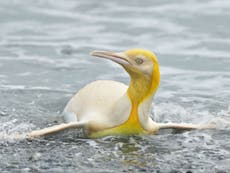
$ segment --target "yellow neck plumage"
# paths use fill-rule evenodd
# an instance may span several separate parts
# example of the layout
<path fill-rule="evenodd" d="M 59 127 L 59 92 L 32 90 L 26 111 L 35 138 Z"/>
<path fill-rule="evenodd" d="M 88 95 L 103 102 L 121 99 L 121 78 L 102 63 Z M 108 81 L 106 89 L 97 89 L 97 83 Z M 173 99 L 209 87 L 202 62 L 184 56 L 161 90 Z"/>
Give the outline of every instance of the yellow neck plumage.
<path fill-rule="evenodd" d="M 152 76 L 144 75 L 140 75 L 137 73 L 133 73 L 135 74 L 130 73 L 131 79 L 130 85 L 127 92 L 128 96 L 129 97 L 132 104 L 132 109 L 128 119 L 126 123 L 132 125 L 130 124 L 134 125 L 133 128 L 136 127 L 141 127 L 142 130 L 138 115 L 138 108 L 141 103 L 146 99 L 152 96 L 156 91 L 159 84 L 160 78 L 159 69 L 158 65 L 154 65 L 156 66 L 153 69 L 153 71 Z"/>

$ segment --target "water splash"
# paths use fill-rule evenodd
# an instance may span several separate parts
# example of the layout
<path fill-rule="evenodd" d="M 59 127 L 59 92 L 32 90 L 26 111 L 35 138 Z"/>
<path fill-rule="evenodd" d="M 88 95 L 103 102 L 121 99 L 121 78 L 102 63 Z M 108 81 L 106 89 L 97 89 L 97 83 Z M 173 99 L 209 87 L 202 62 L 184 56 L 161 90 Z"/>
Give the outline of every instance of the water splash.
<path fill-rule="evenodd" d="M 2 122 L 0 125 L 0 143 L 11 142 L 18 142 L 18 141 L 26 139 L 26 136 L 29 131 L 31 131 L 31 130 L 34 126 L 33 124 L 23 123 L 18 124 L 18 120 L 17 119 L 13 119 L 13 120 L 6 122 Z"/>
<path fill-rule="evenodd" d="M 175 103 L 161 103 L 161 104 L 154 106 L 154 110 L 152 112 L 154 116 L 154 120 L 158 122 L 169 122 L 182 123 L 187 122 L 185 123 L 204 124 L 211 124 L 217 129 L 226 129 L 230 128 L 230 107 L 227 108 L 227 110 L 221 110 L 218 112 L 214 114 L 206 110 L 203 111 L 197 110 L 193 108 L 188 108 L 182 107 L 182 106 Z"/>

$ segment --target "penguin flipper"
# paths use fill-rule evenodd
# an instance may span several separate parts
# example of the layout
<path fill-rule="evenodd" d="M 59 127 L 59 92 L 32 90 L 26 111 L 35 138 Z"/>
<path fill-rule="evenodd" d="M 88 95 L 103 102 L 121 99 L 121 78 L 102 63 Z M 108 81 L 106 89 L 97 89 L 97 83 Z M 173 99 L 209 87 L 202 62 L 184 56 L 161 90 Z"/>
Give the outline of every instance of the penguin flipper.
<path fill-rule="evenodd" d="M 212 129 L 216 128 L 215 124 L 211 123 L 205 124 L 198 124 L 182 123 L 157 123 L 158 129 L 169 129 L 184 130 L 194 130 L 198 129 L 196 130 L 203 129 Z"/>
<path fill-rule="evenodd" d="M 85 122 L 71 122 L 69 123 L 64 123 L 57 125 L 56 125 L 42 129 L 33 131 L 27 134 L 27 138 L 33 138 L 40 137 L 53 134 L 69 129 L 83 128 L 89 123 Z"/>

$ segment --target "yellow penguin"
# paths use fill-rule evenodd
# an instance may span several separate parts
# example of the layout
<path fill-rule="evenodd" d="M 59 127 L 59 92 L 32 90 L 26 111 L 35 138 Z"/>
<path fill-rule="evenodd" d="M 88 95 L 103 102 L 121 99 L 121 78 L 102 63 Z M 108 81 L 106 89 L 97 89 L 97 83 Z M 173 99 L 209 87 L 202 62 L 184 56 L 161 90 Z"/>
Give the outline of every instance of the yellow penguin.
<path fill-rule="evenodd" d="M 159 129 L 166 128 L 185 129 L 183 130 L 212 128 L 212 124 L 204 125 L 198 125 L 182 123 L 181 124 L 173 123 L 158 123 L 153 121 L 149 115 L 152 101 L 160 82 L 160 73 L 158 61 L 154 53 L 150 51 L 141 49 L 131 49 L 124 52 L 115 53 L 107 51 L 93 51 L 91 55 L 111 60 L 121 65 L 128 73 L 130 77 L 130 82 L 129 86 L 116 81 L 104 80 L 95 81 L 87 85 L 78 91 L 70 100 L 67 104 L 63 112 L 65 123 L 40 130 L 33 131 L 27 135 L 30 137 L 37 137 L 59 132 L 66 129 L 75 128 L 83 128 L 87 136 L 93 138 L 101 137 L 109 135 L 130 135 L 153 134 L 157 133 Z"/>

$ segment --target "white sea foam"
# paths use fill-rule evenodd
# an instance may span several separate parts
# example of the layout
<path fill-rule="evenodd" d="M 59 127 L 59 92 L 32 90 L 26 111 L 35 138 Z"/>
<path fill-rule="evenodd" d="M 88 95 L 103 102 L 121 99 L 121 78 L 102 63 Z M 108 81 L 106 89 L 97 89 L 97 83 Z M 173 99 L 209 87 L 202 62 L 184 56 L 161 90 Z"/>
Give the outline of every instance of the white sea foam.
<path fill-rule="evenodd" d="M 154 120 L 158 122 L 164 122 L 187 123 L 204 124 L 208 124 L 210 123 L 216 126 L 217 129 L 226 129 L 230 128 L 230 105 L 227 110 L 221 110 L 215 114 L 210 112 L 206 110 L 201 111 L 196 109 L 196 107 L 191 107 L 187 108 L 183 107 L 176 103 L 160 103 L 162 104 L 155 105 L 154 108 Z"/>

